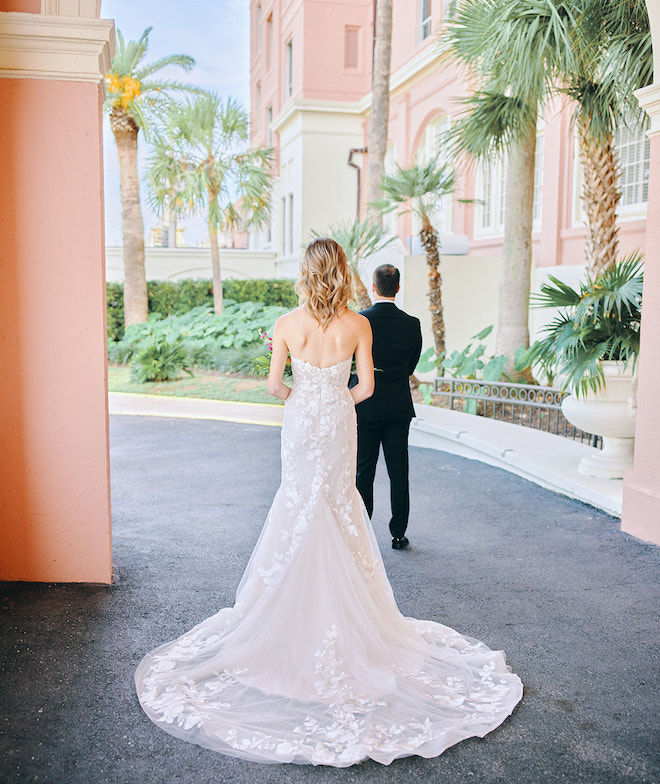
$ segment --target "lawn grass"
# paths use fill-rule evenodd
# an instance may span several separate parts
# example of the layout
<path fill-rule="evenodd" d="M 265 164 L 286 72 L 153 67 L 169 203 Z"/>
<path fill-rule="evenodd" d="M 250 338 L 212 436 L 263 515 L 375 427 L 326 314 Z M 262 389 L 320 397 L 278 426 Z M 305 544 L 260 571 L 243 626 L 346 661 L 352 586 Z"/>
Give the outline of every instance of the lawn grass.
<path fill-rule="evenodd" d="M 186 375 L 177 381 L 136 383 L 130 379 L 130 369 L 124 366 L 108 365 L 108 388 L 110 392 L 120 392 L 232 401 L 244 402 L 278 404 L 278 400 L 266 393 L 266 379 L 255 377 L 239 377 L 210 371 L 196 370 L 193 377 Z"/>

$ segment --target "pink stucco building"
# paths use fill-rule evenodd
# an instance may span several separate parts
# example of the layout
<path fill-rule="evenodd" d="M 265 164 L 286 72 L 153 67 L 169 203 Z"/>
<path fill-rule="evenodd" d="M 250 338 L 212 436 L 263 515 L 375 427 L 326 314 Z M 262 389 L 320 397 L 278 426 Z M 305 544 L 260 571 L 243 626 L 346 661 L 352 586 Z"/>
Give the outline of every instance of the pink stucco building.
<path fill-rule="evenodd" d="M 271 227 L 249 238 L 251 248 L 275 252 L 280 273 L 294 276 L 301 248 L 309 239 L 311 230 L 322 232 L 335 222 L 364 214 L 364 191 L 359 178 L 366 168 L 375 0 L 251 0 L 251 108 L 255 141 L 273 146 L 278 160 Z M 660 425 L 651 399 L 658 386 L 660 314 L 657 244 L 653 239 L 660 223 L 660 190 L 657 176 L 648 179 L 658 166 L 660 100 L 655 83 L 638 96 L 650 119 L 650 131 L 633 134 L 622 128 L 617 139 L 623 192 L 619 207 L 620 251 L 647 250 L 642 349 L 640 360 L 635 470 L 624 481 L 623 529 L 644 538 L 660 542 Z M 459 170 L 456 198 L 446 198 L 435 219 L 442 241 L 443 294 L 448 349 L 463 348 L 471 335 L 496 320 L 498 279 L 503 241 L 504 166 L 496 163 L 482 168 Z M 442 23 L 447 0 L 393 0 L 393 25 L 389 133 L 386 167 L 440 152 L 439 136 L 460 110 L 458 102 L 470 87 L 452 65 L 441 65 L 434 33 Z M 581 209 L 581 176 L 571 124 L 571 107 L 557 102 L 546 107 L 538 126 L 534 215 L 532 289 L 550 272 L 572 283 L 583 274 L 585 233 Z M 411 216 L 403 216 L 388 227 L 408 244 L 399 257 L 403 275 L 403 306 L 421 318 L 426 344 L 430 345 L 422 266 Z M 656 43 L 659 35 L 660 13 L 657 2 L 646 2 Z M 538 316 L 532 311 L 529 326 L 533 334 Z M 458 198 L 479 200 L 474 205 L 460 204 Z"/>
<path fill-rule="evenodd" d="M 261 143 L 272 144 L 277 153 L 278 173 L 271 228 L 251 238 L 252 248 L 276 251 L 285 272 L 313 230 L 321 231 L 336 221 L 355 217 L 358 197 L 358 167 L 366 174 L 366 147 L 371 98 L 371 73 L 375 0 L 251 0 L 251 107 L 254 137 Z M 443 3 L 437 0 L 394 0 L 388 164 L 408 162 L 440 152 L 439 136 L 461 110 L 458 102 L 470 89 L 463 77 L 451 65 L 440 65 L 438 45 L 434 33 L 442 23 Z M 533 263 L 537 267 L 581 266 L 584 258 L 584 231 L 580 199 L 580 174 L 572 131 L 570 106 L 548 105 L 538 128 L 534 214 Z M 455 237 L 466 236 L 471 258 L 498 258 L 503 244 L 504 166 L 497 164 L 460 172 L 456 197 L 479 200 L 478 205 L 465 205 L 448 198 L 437 216 L 437 228 L 444 237 L 447 250 L 467 247 Z M 620 251 L 644 249 L 650 142 L 643 132 L 634 136 L 623 128 L 618 140 L 624 186 L 620 207 Z M 406 242 L 416 232 L 411 216 L 401 217 L 393 228 Z M 360 189 L 361 212 L 364 216 L 364 188 Z"/>

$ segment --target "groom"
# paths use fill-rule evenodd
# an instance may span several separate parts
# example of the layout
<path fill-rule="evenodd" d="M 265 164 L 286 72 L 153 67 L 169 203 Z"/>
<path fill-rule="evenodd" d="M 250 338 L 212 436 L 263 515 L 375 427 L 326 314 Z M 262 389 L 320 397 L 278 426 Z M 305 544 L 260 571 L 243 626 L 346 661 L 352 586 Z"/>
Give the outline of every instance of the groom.
<path fill-rule="evenodd" d="M 375 371 L 375 390 L 373 396 L 356 405 L 358 426 L 357 485 L 370 517 L 373 511 L 373 486 L 376 467 L 381 444 L 390 480 L 390 493 L 392 517 L 389 525 L 394 549 L 406 549 L 410 542 L 405 535 L 409 513 L 408 452 L 408 433 L 414 411 L 408 378 L 414 371 L 421 353 L 422 340 L 419 320 L 400 310 L 394 303 L 400 280 L 399 270 L 389 263 L 376 268 L 373 274 L 374 305 L 360 313 L 370 321 L 373 335 L 373 355 Z"/>

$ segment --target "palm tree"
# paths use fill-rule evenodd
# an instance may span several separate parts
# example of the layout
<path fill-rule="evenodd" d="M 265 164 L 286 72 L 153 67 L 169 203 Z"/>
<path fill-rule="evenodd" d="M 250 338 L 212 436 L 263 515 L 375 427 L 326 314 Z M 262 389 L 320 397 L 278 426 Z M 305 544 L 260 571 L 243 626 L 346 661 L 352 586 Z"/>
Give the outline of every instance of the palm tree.
<path fill-rule="evenodd" d="M 364 310 L 372 304 L 370 296 L 362 278 L 361 263 L 366 258 L 381 250 L 394 241 L 395 237 L 387 236 L 382 226 L 368 218 L 363 221 L 344 221 L 330 226 L 326 235 L 340 244 L 343 248 L 346 254 L 348 262 L 352 268 L 356 302 L 359 310 Z M 322 236 L 313 230 L 312 238 Z"/>
<path fill-rule="evenodd" d="M 441 36 L 443 59 L 453 59 L 463 66 L 477 86 L 475 93 L 464 101 L 466 112 L 452 127 L 452 143 L 456 150 L 466 153 L 474 159 L 489 162 L 508 153 L 507 160 L 502 271 L 500 276 L 496 354 L 512 356 L 518 348 L 529 346 L 528 303 L 530 293 L 532 214 L 538 109 L 552 88 L 551 79 L 559 68 L 569 70 L 573 61 L 569 43 L 571 16 L 561 3 L 553 0 L 459 0 Z"/>
<path fill-rule="evenodd" d="M 147 28 L 138 41 L 126 41 L 117 29 L 118 47 L 109 72 L 106 76 L 107 96 L 104 108 L 108 113 L 119 156 L 124 264 L 124 304 L 126 325 L 147 321 L 148 305 L 144 258 L 144 228 L 140 204 L 137 160 L 138 134 L 141 128 L 147 132 L 153 112 L 166 101 L 171 90 L 192 89 L 176 82 L 151 79 L 153 75 L 167 66 L 174 65 L 190 71 L 195 60 L 187 55 L 169 55 L 149 64 L 142 62 L 148 50 L 148 39 L 151 28 Z"/>
<path fill-rule="evenodd" d="M 368 141 L 367 186 L 367 201 L 370 206 L 382 196 L 381 182 L 385 171 L 385 159 L 387 147 L 389 112 L 392 22 L 392 0 L 376 0 L 375 21 L 375 31 L 372 74 L 372 99 Z M 373 220 L 381 223 L 381 214 L 371 207 L 370 213 Z"/>
<path fill-rule="evenodd" d="M 249 125 L 247 112 L 231 98 L 223 104 L 217 95 L 206 93 L 185 104 L 171 106 L 165 126 L 157 136 L 151 157 L 148 177 L 155 204 L 162 209 L 195 211 L 204 209 L 208 226 L 212 260 L 214 308 L 218 315 L 223 309 L 222 286 L 218 245 L 218 231 L 245 226 L 262 227 L 268 219 L 270 186 L 272 179 L 270 170 L 271 150 L 259 148 L 248 149 Z"/>
<path fill-rule="evenodd" d="M 437 163 L 439 159 L 435 158 L 426 163 L 417 163 L 405 169 L 397 165 L 393 174 L 385 176 L 382 181 L 383 199 L 376 201 L 373 206 L 383 211 L 397 210 L 401 213 L 413 213 L 420 221 L 420 239 L 427 261 L 429 309 L 431 317 L 435 351 L 439 357 L 445 354 L 445 331 L 443 314 L 438 233 L 432 224 L 432 217 L 442 197 L 454 191 L 455 179 L 454 174 L 448 165 Z"/>
<path fill-rule="evenodd" d="M 643 0 L 622 3 L 617 0 L 460 0 L 441 39 L 446 58 L 452 57 L 464 65 L 478 85 L 477 93 L 466 101 L 468 112 L 454 127 L 456 146 L 474 157 L 485 159 L 508 150 L 505 231 L 496 352 L 509 355 L 529 342 L 527 323 L 531 257 L 532 199 L 536 117 L 543 102 L 553 94 L 564 92 L 576 100 L 575 122 L 584 172 L 583 202 L 587 219 L 587 266 L 592 276 L 615 261 L 617 249 L 616 205 L 619 199 L 613 137 L 616 126 L 631 112 L 633 90 L 649 83 L 651 71 L 650 33 Z"/>
<path fill-rule="evenodd" d="M 618 255 L 618 229 L 616 211 L 620 196 L 614 138 L 617 128 L 625 124 L 640 127 L 642 116 L 633 94 L 636 89 L 646 86 L 652 82 L 652 62 L 651 39 L 647 10 L 643 0 L 572 0 L 577 10 L 572 40 L 579 68 L 559 74 L 560 89 L 576 101 L 574 119 L 583 174 L 582 202 L 586 220 L 586 258 L 590 277 L 594 277 L 615 263 Z"/>

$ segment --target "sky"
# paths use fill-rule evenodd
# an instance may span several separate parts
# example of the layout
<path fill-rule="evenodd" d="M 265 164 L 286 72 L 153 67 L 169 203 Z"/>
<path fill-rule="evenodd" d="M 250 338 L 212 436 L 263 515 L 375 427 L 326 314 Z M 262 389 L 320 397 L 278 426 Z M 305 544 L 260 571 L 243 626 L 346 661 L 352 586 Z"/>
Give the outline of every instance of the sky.
<path fill-rule="evenodd" d="M 125 40 L 137 40 L 147 26 L 153 28 L 149 36 L 149 48 L 144 62 L 150 62 L 170 54 L 185 54 L 193 56 L 197 63 L 191 72 L 175 69 L 161 71 L 164 77 L 193 84 L 216 92 L 223 98 L 231 97 L 239 101 L 245 108 L 249 109 L 249 0 L 124 0 L 102 0 L 101 17 L 114 19 Z M 119 170 L 115 143 L 107 118 L 104 121 L 104 144 L 106 245 L 113 246 L 122 245 Z M 205 238 L 206 229 L 202 221 L 184 221 L 186 244 L 192 245 Z M 146 240 L 157 218 L 147 202 L 146 187 L 141 181 L 141 198 Z M 140 160 L 140 177 L 144 177 L 148 147 L 140 131 L 138 145 Z"/>

